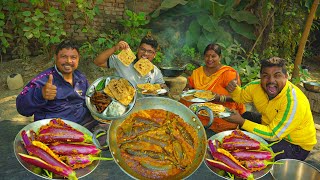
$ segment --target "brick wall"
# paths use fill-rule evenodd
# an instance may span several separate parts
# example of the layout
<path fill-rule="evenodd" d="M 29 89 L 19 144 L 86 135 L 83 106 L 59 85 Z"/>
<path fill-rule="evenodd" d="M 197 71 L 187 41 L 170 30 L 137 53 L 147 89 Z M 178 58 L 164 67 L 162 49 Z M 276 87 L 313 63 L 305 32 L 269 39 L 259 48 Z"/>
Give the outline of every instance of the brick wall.
<path fill-rule="evenodd" d="M 124 15 L 125 5 L 125 0 L 104 0 L 99 6 L 99 8 L 100 14 L 95 16 L 93 22 L 89 22 L 92 27 L 98 32 L 103 32 L 108 29 L 117 28 L 120 26 L 117 22 L 119 19 L 123 19 Z M 80 29 L 76 30 L 75 31 L 72 27 L 77 25 L 81 25 L 82 26 L 87 23 L 89 23 L 84 20 L 76 21 L 72 17 L 68 18 L 66 16 L 66 28 L 67 32 L 71 33 L 73 37 L 77 40 L 85 40 L 85 37 L 86 38 L 84 33 L 82 33 Z M 72 12 L 69 13 L 72 14 Z M 91 35 L 94 36 L 94 34 Z"/>
<path fill-rule="evenodd" d="M 100 14 L 95 16 L 93 21 L 89 22 L 92 27 L 96 30 L 98 34 L 105 32 L 110 29 L 119 29 L 120 25 L 117 20 L 124 18 L 124 13 L 125 9 L 129 9 L 135 12 L 144 12 L 149 13 L 154 11 L 161 4 L 162 0 L 104 0 L 101 5 L 99 5 Z M 74 10 L 78 10 L 74 3 L 73 6 L 66 8 L 65 23 L 64 25 L 65 31 L 77 40 L 82 41 L 86 40 L 87 37 L 85 35 L 80 29 L 74 27 L 79 25 L 83 25 L 87 23 L 85 20 L 74 19 L 72 15 Z M 2 54 L 2 60 L 6 61 L 18 58 L 20 57 L 12 50 L 16 47 L 15 42 L 8 42 L 11 44 L 11 48 L 8 49 L 6 54 Z M 25 55 L 38 55 L 39 46 L 38 48 L 36 44 L 28 47 L 30 52 L 25 51 Z M 60 7 L 61 5 L 59 1 L 53 0 L 48 1 L 51 6 Z M 30 3 L 30 0 L 19 0 L 20 3 Z M 93 34 L 89 34 L 90 38 L 94 38 L 97 36 Z"/>
<path fill-rule="evenodd" d="M 135 12 L 143 12 L 150 13 L 152 12 L 159 7 L 162 1 L 163 0 L 125 0 L 126 7 L 131 10 Z"/>
<path fill-rule="evenodd" d="M 100 14 L 95 17 L 93 23 L 92 21 L 92 25 L 96 31 L 101 32 L 105 32 L 106 30 L 116 28 L 116 29 L 120 27 L 117 21 L 124 18 L 124 13 L 125 9 L 129 9 L 135 12 L 145 12 L 148 14 L 152 12 L 157 8 L 158 8 L 162 1 L 163 0 L 104 0 L 104 2 L 99 6 Z M 73 31 L 72 26 L 73 25 L 82 25 L 86 22 L 82 21 L 80 21 L 76 22 L 71 19 L 67 21 L 67 30 L 78 40 L 83 40 L 85 39 L 85 35 L 79 30 L 77 31 Z"/>

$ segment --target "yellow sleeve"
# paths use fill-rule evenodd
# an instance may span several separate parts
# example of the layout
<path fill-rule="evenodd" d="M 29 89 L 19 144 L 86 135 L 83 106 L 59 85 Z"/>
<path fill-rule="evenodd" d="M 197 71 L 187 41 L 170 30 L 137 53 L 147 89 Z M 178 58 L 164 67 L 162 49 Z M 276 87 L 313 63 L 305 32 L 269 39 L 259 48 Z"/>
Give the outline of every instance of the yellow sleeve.
<path fill-rule="evenodd" d="M 278 112 L 271 118 L 266 120 L 270 122 L 266 125 L 257 124 L 246 119 L 242 127 L 244 129 L 260 136 L 270 141 L 274 141 L 285 138 L 293 131 L 296 130 L 300 123 L 306 113 L 306 105 L 301 102 L 300 101 L 298 105 L 298 97 L 290 93 L 290 89 L 288 89 L 286 95 L 282 97 L 281 101 L 276 104 L 281 104 L 281 106 L 272 106 L 278 108 Z M 266 118 L 268 118 L 268 114 L 272 114 L 273 109 L 267 109 L 264 113 Z"/>
<path fill-rule="evenodd" d="M 250 84 L 242 88 L 238 86 L 237 86 L 235 90 L 231 93 L 230 94 L 233 100 L 238 103 L 248 103 L 253 101 L 253 98 L 251 94 L 254 94 L 254 87 L 255 89 L 257 85 L 255 84 L 251 84 L 250 82 Z"/>

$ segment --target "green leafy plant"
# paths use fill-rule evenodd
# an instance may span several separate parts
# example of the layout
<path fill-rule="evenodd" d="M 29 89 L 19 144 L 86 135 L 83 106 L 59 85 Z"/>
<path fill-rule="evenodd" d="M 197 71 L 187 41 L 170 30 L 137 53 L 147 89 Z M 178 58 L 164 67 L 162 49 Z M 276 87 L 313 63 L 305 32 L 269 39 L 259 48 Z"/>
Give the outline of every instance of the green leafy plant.
<path fill-rule="evenodd" d="M 24 35 L 27 39 L 31 39 L 33 38 L 37 39 L 42 46 L 44 51 L 48 54 L 49 52 L 50 44 L 56 44 L 60 42 L 62 37 L 66 36 L 66 32 L 64 30 L 63 26 L 64 22 L 62 16 L 63 18 L 63 14 L 58 10 L 53 7 L 50 7 L 48 12 L 44 11 L 43 12 L 39 9 L 37 9 L 33 12 L 29 11 L 25 11 L 21 14 L 25 17 L 24 20 L 24 28 L 23 26 Z"/>
<path fill-rule="evenodd" d="M 96 37 L 98 33 L 93 25 L 94 17 L 99 14 L 100 14 L 99 5 L 104 1 L 102 0 L 96 0 L 98 1 L 91 0 L 87 1 L 83 0 L 76 0 L 77 4 L 77 11 L 74 11 L 72 15 L 72 18 L 78 21 L 84 21 L 83 26 L 73 26 L 75 30 L 79 29 L 85 34 L 86 34 L 88 39 L 93 38 L 91 37 Z"/>
<path fill-rule="evenodd" d="M 237 59 L 236 63 L 232 65 L 237 71 L 239 74 L 241 80 L 242 86 L 243 86 L 254 80 L 258 79 L 260 74 L 260 65 L 259 58 L 258 54 L 251 54 L 248 58 L 242 57 L 241 56 Z"/>
<path fill-rule="evenodd" d="M 125 14 L 127 17 L 127 19 L 119 20 L 119 22 L 123 25 L 124 29 L 124 31 L 121 35 L 121 38 L 127 42 L 131 46 L 136 47 L 139 45 L 141 38 L 147 34 L 149 31 L 150 33 L 150 29 L 148 29 L 142 28 L 149 23 L 149 20 L 147 20 L 146 14 L 143 12 L 136 13 L 130 10 L 125 10 Z"/>
<path fill-rule="evenodd" d="M 68 36 L 71 36 L 71 33 L 67 33 L 65 29 L 65 19 L 69 20 L 72 18 L 78 22 L 82 21 L 85 23 L 77 23 L 80 25 L 74 26 L 74 31 L 82 31 L 88 38 L 96 35 L 94 26 L 92 24 L 94 18 L 99 12 L 98 4 L 102 4 L 103 0 L 91 1 L 76 0 L 74 4 L 69 1 L 58 0 L 54 1 L 29 0 L 31 1 L 0 1 L 0 43 L 1 51 L 5 53 L 7 48 L 12 48 L 11 52 L 19 55 L 24 58 L 26 56 L 31 52 L 42 50 L 42 52 L 50 56 L 54 45 L 60 43 L 62 39 Z M 72 6 L 78 7 L 72 11 L 66 11 L 66 8 L 70 8 Z M 60 6 L 54 5 L 57 1 Z"/>
<path fill-rule="evenodd" d="M 298 78 L 294 78 L 290 81 L 294 84 L 299 84 L 301 82 L 306 81 L 310 79 L 310 74 L 308 70 L 307 69 L 303 69 L 300 65 L 299 68 L 299 76 Z"/>
<path fill-rule="evenodd" d="M 0 41 L 3 47 L 4 48 L 1 48 L 3 53 L 6 53 L 6 48 L 8 48 L 10 46 L 8 40 L 8 39 L 12 39 L 13 38 L 11 34 L 5 32 L 3 26 L 4 28 L 5 22 L 5 17 L 4 13 L 0 11 Z"/>
<path fill-rule="evenodd" d="M 237 9 L 234 0 L 220 1 L 210 1 L 204 0 L 194 1 L 172 0 L 164 0 L 159 8 L 153 13 L 152 17 L 160 19 L 164 16 L 169 17 L 179 17 L 180 21 L 186 22 L 182 25 L 187 28 L 185 32 L 186 44 L 191 47 L 197 47 L 197 50 L 202 51 L 206 45 L 212 42 L 222 43 L 226 46 L 230 46 L 233 42 L 234 36 L 231 34 L 237 34 L 248 39 L 254 40 L 255 38 L 253 31 L 255 30 L 253 25 L 258 23 L 258 19 L 251 13 L 242 9 Z"/>

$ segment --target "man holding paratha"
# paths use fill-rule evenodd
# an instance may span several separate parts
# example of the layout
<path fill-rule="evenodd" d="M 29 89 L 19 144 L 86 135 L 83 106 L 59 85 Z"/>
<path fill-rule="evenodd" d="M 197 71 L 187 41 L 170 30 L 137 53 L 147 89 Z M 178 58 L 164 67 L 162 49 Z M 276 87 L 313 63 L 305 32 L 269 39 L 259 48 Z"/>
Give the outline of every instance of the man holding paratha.
<path fill-rule="evenodd" d="M 243 87 L 239 87 L 234 80 L 230 81 L 227 88 L 235 102 L 245 103 L 252 102 L 261 116 L 255 115 L 255 113 L 246 112 L 242 116 L 235 112 L 235 114 L 225 119 L 228 121 L 239 124 L 241 128 L 257 135 L 271 142 L 274 141 L 281 141 L 271 146 L 274 152 L 279 152 L 284 150 L 284 153 L 280 154 L 275 157 L 275 160 L 288 158 L 293 159 L 305 160 L 317 142 L 316 137 L 316 131 L 310 106 L 308 99 L 300 89 L 289 81 L 286 66 L 286 62 L 284 59 L 277 57 L 273 57 L 268 59 L 264 59 L 260 62 L 261 66 L 260 73 L 260 79 L 252 82 Z"/>
<path fill-rule="evenodd" d="M 116 71 L 115 74 L 128 80 L 136 86 L 139 84 L 144 84 L 148 83 L 155 84 L 160 84 L 161 88 L 167 89 L 163 76 L 160 70 L 156 66 L 151 63 L 156 55 L 156 50 L 158 47 L 157 41 L 150 36 L 145 36 L 141 41 L 136 55 L 134 55 L 129 46 L 127 42 L 121 41 L 117 44 L 111 48 L 104 51 L 98 55 L 94 61 L 94 63 L 98 66 L 106 68 L 115 68 Z M 113 54 L 120 49 L 122 51 L 117 55 Z"/>

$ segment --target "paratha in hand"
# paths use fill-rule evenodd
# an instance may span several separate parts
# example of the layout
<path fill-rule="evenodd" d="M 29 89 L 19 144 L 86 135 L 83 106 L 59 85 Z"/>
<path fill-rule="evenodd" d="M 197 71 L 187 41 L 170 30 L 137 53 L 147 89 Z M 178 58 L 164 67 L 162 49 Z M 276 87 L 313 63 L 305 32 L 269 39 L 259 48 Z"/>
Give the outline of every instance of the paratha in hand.
<path fill-rule="evenodd" d="M 154 65 L 147 59 L 141 58 L 141 59 L 137 61 L 134 65 L 134 68 L 138 71 L 141 76 L 146 76 L 150 71 L 154 69 Z"/>
<path fill-rule="evenodd" d="M 130 48 L 128 48 L 123 50 L 118 54 L 118 58 L 124 65 L 128 66 L 134 61 L 136 57 L 133 52 L 132 52 Z"/>

